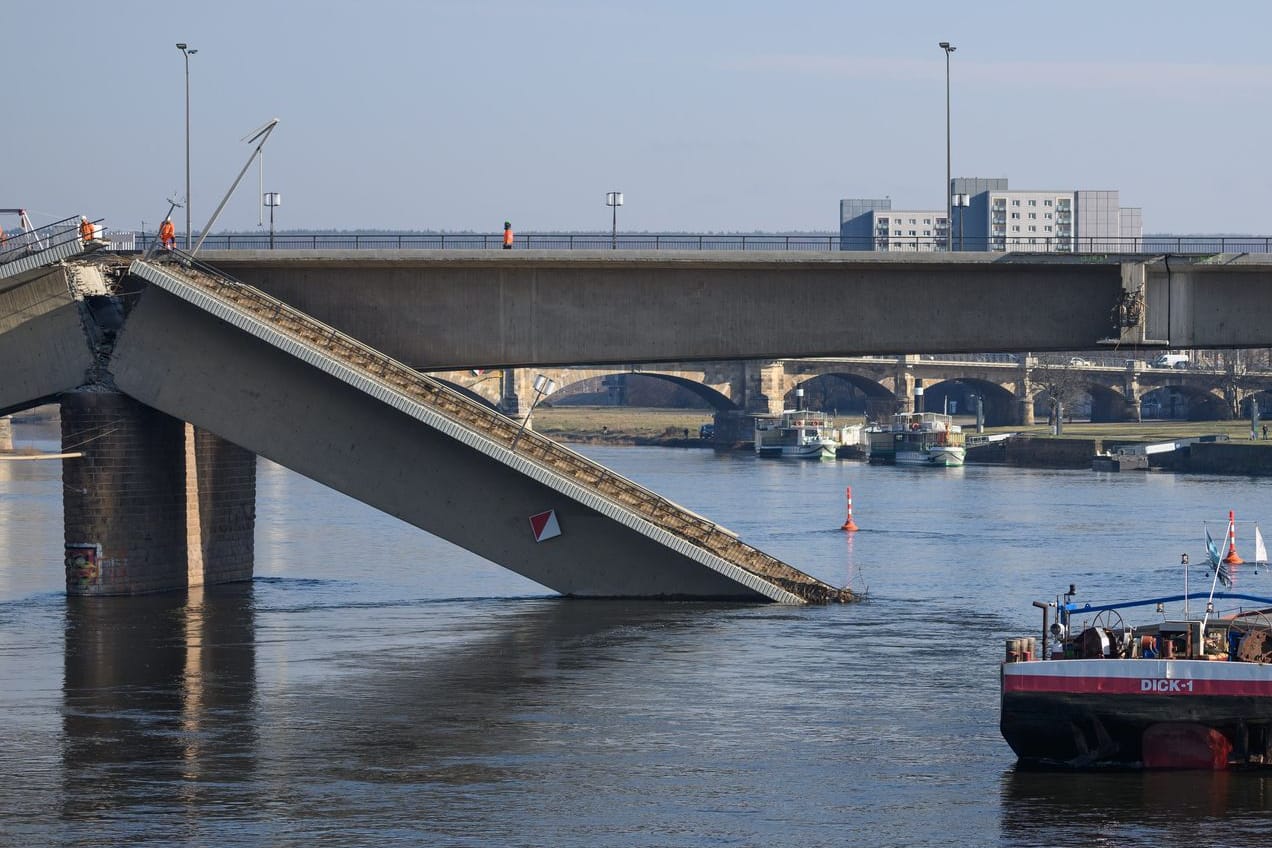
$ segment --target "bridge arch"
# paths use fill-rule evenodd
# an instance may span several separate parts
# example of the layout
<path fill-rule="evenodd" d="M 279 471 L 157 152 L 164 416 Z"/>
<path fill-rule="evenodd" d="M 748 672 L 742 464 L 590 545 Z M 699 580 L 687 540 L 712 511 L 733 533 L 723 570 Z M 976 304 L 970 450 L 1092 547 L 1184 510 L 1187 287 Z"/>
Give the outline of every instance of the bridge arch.
<path fill-rule="evenodd" d="M 552 397 L 559 403 L 573 395 L 601 393 L 611 394 L 607 381 L 615 377 L 622 377 L 626 389 L 630 389 L 629 382 L 634 378 L 645 378 L 666 382 L 686 391 L 702 402 L 702 407 L 711 409 L 718 413 L 738 411 L 739 407 L 733 400 L 716 389 L 690 377 L 645 370 L 607 371 L 605 375 L 580 373 L 579 379 L 560 385 Z M 562 371 L 560 377 L 563 381 L 570 372 Z"/>
<path fill-rule="evenodd" d="M 1142 415 L 1146 418 L 1178 418 L 1193 421 L 1216 420 L 1230 420 L 1233 416 L 1227 402 L 1218 391 L 1199 387 L 1182 382 L 1158 386 L 1141 394 Z"/>
<path fill-rule="evenodd" d="M 986 379 L 967 377 L 945 379 L 924 389 L 926 409 L 936 411 L 944 410 L 947 399 L 951 402 L 958 414 L 975 414 L 975 397 L 981 396 L 986 426 L 1006 426 L 1017 423 L 1017 401 L 1014 393 L 1000 384 Z"/>
<path fill-rule="evenodd" d="M 784 395 L 785 408 L 793 408 L 795 403 L 795 390 L 801 388 L 805 390 L 804 402 L 806 407 L 841 414 L 860 414 L 871 419 L 888 418 L 896 409 L 896 394 L 873 378 L 849 372 L 835 371 L 805 376 L 795 380 L 791 388 Z"/>

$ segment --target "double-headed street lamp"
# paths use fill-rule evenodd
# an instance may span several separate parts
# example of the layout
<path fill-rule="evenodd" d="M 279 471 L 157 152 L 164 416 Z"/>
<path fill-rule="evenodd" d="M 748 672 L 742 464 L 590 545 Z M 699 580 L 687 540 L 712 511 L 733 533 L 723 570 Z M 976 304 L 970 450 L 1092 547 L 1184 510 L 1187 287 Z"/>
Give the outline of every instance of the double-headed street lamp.
<path fill-rule="evenodd" d="M 187 43 L 176 43 L 176 47 L 183 53 L 185 62 L 185 123 L 186 161 L 185 165 L 186 175 L 186 192 L 185 202 L 187 225 L 186 229 L 185 250 L 190 251 L 192 236 L 191 212 L 190 143 L 190 109 L 189 56 L 198 53 L 197 49 L 190 48 Z"/>
<path fill-rule="evenodd" d="M 951 161 L 951 132 L 950 109 L 950 54 L 958 48 L 945 41 L 939 43 L 939 47 L 945 51 L 946 57 L 946 107 L 947 129 L 947 177 L 944 191 L 947 201 L 946 251 L 950 251 L 952 240 L 952 184 Z"/>

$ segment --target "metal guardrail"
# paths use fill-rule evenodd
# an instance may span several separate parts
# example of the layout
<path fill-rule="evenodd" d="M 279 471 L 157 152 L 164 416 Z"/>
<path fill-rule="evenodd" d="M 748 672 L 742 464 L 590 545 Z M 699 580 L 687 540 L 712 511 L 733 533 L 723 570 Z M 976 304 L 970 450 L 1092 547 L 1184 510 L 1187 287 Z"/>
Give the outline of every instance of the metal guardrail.
<path fill-rule="evenodd" d="M 81 238 L 79 230 L 80 216 L 73 216 L 32 230 L 22 230 L 14 232 L 6 232 L 0 239 L 0 265 Z"/>
<path fill-rule="evenodd" d="M 516 422 L 369 347 L 351 337 L 226 274 L 179 251 L 161 251 L 150 262 L 170 260 L 181 268 L 180 276 L 219 299 L 267 323 L 271 327 L 358 370 L 369 377 L 510 449 L 538 464 L 638 514 L 667 531 L 763 578 L 807 601 L 821 603 L 852 600 L 852 593 L 826 584 L 739 540 L 733 533 L 531 430 L 522 430 Z"/>
<path fill-rule="evenodd" d="M 516 235 L 513 250 L 610 250 L 773 251 L 917 253 L 946 252 L 942 240 L 929 238 L 842 238 L 837 235 L 748 235 L 662 233 L 646 234 L 618 234 L 615 240 L 607 233 L 525 233 Z M 1159 254 L 1272 253 L 1272 236 L 1153 236 L 1130 238 L 1097 237 L 1033 238 L 954 238 L 953 252 L 1076 254 Z M 352 233 L 285 233 L 279 234 L 227 233 L 210 235 L 203 241 L 203 250 L 502 250 L 502 234 Z M 136 249 L 146 252 L 157 240 L 153 234 L 137 234 Z"/>

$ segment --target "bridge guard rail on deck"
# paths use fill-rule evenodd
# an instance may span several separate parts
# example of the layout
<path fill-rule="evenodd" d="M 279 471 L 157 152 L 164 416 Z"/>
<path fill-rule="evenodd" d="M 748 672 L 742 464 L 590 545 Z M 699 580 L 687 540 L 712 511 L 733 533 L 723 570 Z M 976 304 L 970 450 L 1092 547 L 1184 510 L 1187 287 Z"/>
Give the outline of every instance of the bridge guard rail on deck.
<path fill-rule="evenodd" d="M 854 600 L 853 592 L 828 585 L 739 540 L 735 534 L 533 431 L 521 431 L 517 422 L 475 402 L 298 310 L 177 251 L 162 259 L 134 260 L 129 272 L 172 293 L 441 430 L 456 439 L 650 537 L 776 601 L 826 603 Z"/>

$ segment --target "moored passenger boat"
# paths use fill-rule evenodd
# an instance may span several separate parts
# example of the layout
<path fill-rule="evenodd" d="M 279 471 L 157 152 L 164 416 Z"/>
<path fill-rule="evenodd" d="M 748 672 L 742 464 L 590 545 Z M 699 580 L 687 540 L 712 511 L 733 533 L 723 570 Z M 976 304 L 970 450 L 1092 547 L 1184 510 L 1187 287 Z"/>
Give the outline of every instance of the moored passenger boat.
<path fill-rule="evenodd" d="M 916 380 L 914 392 L 914 413 L 894 413 L 890 423 L 872 428 L 869 432 L 869 458 L 872 463 L 942 467 L 963 466 L 965 459 L 965 441 L 961 429 L 948 414 L 923 411 L 924 391 L 921 380 Z"/>
<path fill-rule="evenodd" d="M 839 448 L 850 441 L 850 437 L 859 433 L 861 425 L 840 427 L 823 412 L 803 408 L 803 389 L 796 389 L 796 409 L 785 410 L 779 415 L 756 415 L 754 421 L 754 450 L 758 456 L 815 459 L 820 458 L 835 459 Z"/>
<path fill-rule="evenodd" d="M 893 416 L 891 425 L 878 428 L 870 433 L 870 461 L 878 463 L 943 467 L 962 466 L 965 460 L 964 437 L 959 426 L 953 423 L 951 416 L 939 413 L 924 412 L 920 413 L 899 413 Z"/>

